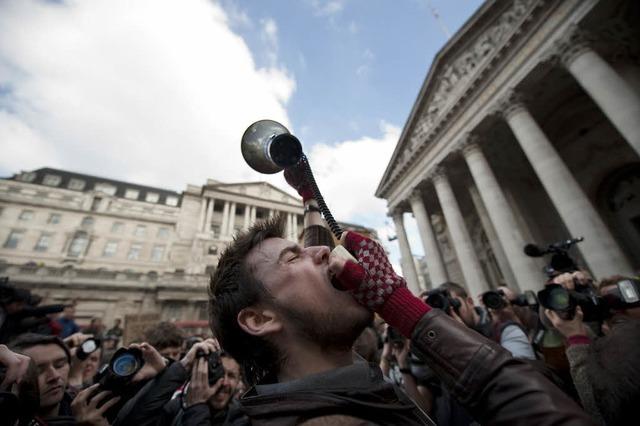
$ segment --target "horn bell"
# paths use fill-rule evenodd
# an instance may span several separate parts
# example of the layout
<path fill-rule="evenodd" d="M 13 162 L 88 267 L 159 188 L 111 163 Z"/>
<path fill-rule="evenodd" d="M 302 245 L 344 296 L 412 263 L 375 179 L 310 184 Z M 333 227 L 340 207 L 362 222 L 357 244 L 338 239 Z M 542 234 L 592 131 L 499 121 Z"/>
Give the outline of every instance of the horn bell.
<path fill-rule="evenodd" d="M 249 166 L 260 173 L 267 174 L 272 174 L 277 173 L 288 167 L 295 165 L 302 157 L 302 146 L 299 140 L 289 132 L 287 128 L 278 122 L 271 120 L 260 120 L 250 125 L 243 134 L 241 141 L 241 150 L 243 157 Z"/>

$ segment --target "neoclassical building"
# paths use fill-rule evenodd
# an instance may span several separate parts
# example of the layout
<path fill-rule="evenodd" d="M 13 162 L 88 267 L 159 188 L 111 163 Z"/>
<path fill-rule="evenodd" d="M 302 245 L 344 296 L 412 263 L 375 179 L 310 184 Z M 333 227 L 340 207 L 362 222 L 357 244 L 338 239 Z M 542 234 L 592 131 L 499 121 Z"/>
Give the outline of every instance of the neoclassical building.
<path fill-rule="evenodd" d="M 547 244 L 570 237 L 585 237 L 571 252 L 596 277 L 638 272 L 640 264 L 640 5 L 634 0 L 487 0 L 436 55 L 375 195 L 388 201 L 389 214 L 393 217 L 401 249 L 403 272 L 415 289 L 418 282 L 403 221 L 404 213 L 414 214 L 426 258 L 429 281 L 435 285 L 447 280 L 462 281 L 474 296 L 502 283 L 521 290 L 538 290 L 546 279 L 543 270 L 546 259 L 527 257 L 522 251 L 526 243 Z"/>
<path fill-rule="evenodd" d="M 278 213 L 286 217 L 288 238 L 297 241 L 303 229 L 302 201 L 265 182 L 225 183 L 212 180 L 201 186 L 188 185 L 182 193 L 105 178 L 47 168 L 18 173 L 8 179 L 0 179 L 0 276 L 8 276 L 16 286 L 29 288 L 44 298 L 43 303 L 67 303 L 72 300 L 77 301 L 77 314 L 81 321 L 97 315 L 108 324 L 128 314 L 155 313 L 168 320 L 203 320 L 207 318 L 207 292 L 208 276 L 215 268 L 222 249 L 236 231 L 247 228 L 256 221 Z"/>

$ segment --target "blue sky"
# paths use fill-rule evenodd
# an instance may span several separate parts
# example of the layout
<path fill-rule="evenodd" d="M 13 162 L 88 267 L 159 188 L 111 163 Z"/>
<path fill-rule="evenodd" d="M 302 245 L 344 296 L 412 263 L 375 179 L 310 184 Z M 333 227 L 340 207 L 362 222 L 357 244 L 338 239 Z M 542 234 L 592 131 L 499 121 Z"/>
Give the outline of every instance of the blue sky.
<path fill-rule="evenodd" d="M 208 178 L 229 182 L 265 180 L 288 190 L 282 175 L 259 175 L 246 166 L 240 154 L 239 141 L 244 129 L 253 121 L 267 117 L 285 123 L 302 141 L 321 189 L 336 218 L 376 228 L 385 240 L 388 231 L 385 202 L 373 196 L 434 56 L 448 38 L 429 7 L 438 11 L 445 28 L 453 34 L 482 3 L 478 0 L 326 0 L 217 0 L 4 0 L 0 2 L 0 164 L 0 176 L 45 166 L 61 168 L 182 191 L 188 184 L 203 185 Z M 406 215 L 409 237 L 416 255 L 422 252 L 413 220 Z M 389 244 L 394 263 L 398 260 L 397 246 Z"/>

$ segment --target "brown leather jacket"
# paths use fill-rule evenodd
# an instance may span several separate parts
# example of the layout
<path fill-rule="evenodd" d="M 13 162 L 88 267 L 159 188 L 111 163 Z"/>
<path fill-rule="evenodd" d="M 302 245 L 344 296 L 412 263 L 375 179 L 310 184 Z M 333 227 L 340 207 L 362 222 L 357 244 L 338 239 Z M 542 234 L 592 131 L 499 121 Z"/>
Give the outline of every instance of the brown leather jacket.
<path fill-rule="evenodd" d="M 477 421 L 484 425 L 597 425 L 574 401 L 548 380 L 523 361 L 514 358 L 500 346 L 454 320 L 438 309 L 432 309 L 419 322 L 413 332 L 412 339 L 412 350 L 435 372 L 452 394 L 469 412 Z"/>

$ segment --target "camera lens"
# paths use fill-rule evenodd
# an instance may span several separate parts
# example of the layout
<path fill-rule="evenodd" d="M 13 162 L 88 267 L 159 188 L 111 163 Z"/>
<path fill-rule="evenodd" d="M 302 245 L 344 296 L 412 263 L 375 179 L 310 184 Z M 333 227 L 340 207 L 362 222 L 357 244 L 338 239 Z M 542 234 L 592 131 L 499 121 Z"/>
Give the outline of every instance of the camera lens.
<path fill-rule="evenodd" d="M 426 300 L 429 305 L 434 308 L 440 309 L 444 309 L 444 308 L 446 304 L 446 298 L 442 295 L 438 293 L 434 293 L 434 294 L 429 295 Z"/>
<path fill-rule="evenodd" d="M 113 361 L 112 368 L 114 373 L 119 376 L 128 376 L 133 374 L 137 371 L 139 366 L 139 362 L 138 358 L 134 355 L 130 353 L 124 353 Z"/>
<path fill-rule="evenodd" d="M 564 310 L 570 308 L 570 298 L 569 294 L 567 290 L 561 287 L 557 288 L 553 288 L 549 293 L 548 298 L 548 303 L 550 308 L 556 310 Z"/>
<path fill-rule="evenodd" d="M 506 304 L 502 296 L 502 294 L 496 291 L 490 291 L 482 294 L 482 300 L 485 306 L 490 309 L 497 310 L 506 307 Z"/>

